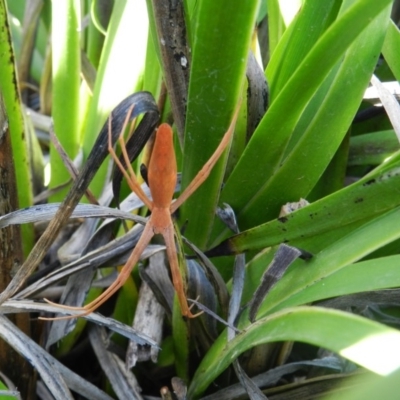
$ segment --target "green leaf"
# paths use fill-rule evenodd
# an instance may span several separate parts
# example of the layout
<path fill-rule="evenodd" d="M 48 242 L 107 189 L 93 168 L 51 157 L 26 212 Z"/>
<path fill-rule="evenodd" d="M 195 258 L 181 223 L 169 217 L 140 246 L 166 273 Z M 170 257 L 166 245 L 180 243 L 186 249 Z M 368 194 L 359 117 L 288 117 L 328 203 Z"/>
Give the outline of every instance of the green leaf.
<path fill-rule="evenodd" d="M 182 184 L 182 188 L 186 187 L 216 149 L 229 124 L 242 90 L 251 36 L 253 31 L 258 9 L 258 1 L 242 2 L 204 0 L 199 3 L 199 9 L 193 34 L 193 54 L 187 105 Z M 204 247 L 211 228 L 223 174 L 223 162 L 227 161 L 225 155 L 215 167 L 210 176 L 198 190 L 181 208 L 181 221 L 189 220 L 185 235 L 200 247 Z"/>
<path fill-rule="evenodd" d="M 316 252 L 322 249 L 326 244 L 326 237 L 320 236 L 326 232 L 329 236 L 328 240 L 333 241 L 333 235 L 340 237 L 367 219 L 370 219 L 399 205 L 398 188 L 400 181 L 400 154 L 396 153 L 389 162 L 385 163 L 363 178 L 349 186 L 288 215 L 258 226 L 235 236 L 222 243 L 213 250 L 217 254 L 218 250 L 230 255 L 230 251 L 239 252 L 267 247 L 284 242 L 301 247 L 310 252 Z M 305 242 L 306 238 L 312 238 L 312 241 Z"/>
<path fill-rule="evenodd" d="M 400 80 L 400 63 L 398 57 L 400 50 L 400 32 L 397 26 L 391 21 L 388 28 L 384 44 L 382 49 L 382 53 L 391 70 L 395 76 L 397 80 Z"/>
<path fill-rule="evenodd" d="M 393 153 L 399 150 L 399 142 L 393 130 L 387 130 L 383 131 L 379 131 L 351 137 L 350 142 L 350 148 L 348 164 L 350 166 L 361 165 L 368 166 L 381 164 L 386 159 L 393 155 Z"/>
<path fill-rule="evenodd" d="M 348 379 L 341 385 L 335 388 L 333 392 L 322 398 L 322 400 L 376 400 L 378 397 L 386 400 L 398 400 L 398 384 L 400 377 L 400 369 L 387 376 L 378 376 L 371 373 L 362 374 Z"/>
<path fill-rule="evenodd" d="M 198 398 L 214 379 L 219 375 L 243 352 L 253 347 L 261 344 L 279 341 L 298 341 L 308 343 L 331 350 L 356 363 L 374 372 L 384 375 L 388 374 L 400 366 L 400 333 L 396 330 L 358 316 L 339 311 L 314 307 L 299 307 L 288 309 L 257 321 L 244 330 L 233 340 L 227 343 L 225 334 L 219 337 L 202 361 L 191 383 L 188 393 L 189 398 Z"/>
<path fill-rule="evenodd" d="M 271 56 L 275 51 L 277 46 L 281 40 L 282 36 L 285 31 L 286 27 L 280 11 L 279 0 L 268 0 L 267 7 L 268 5 L 268 28 L 269 50 Z"/>
<path fill-rule="evenodd" d="M 80 0 L 67 0 L 62 2 L 52 1 L 52 73 L 53 77 L 52 106 L 52 115 L 54 122 L 54 129 L 58 139 L 71 159 L 75 157 L 79 147 L 79 127 L 78 123 L 79 111 L 80 61 Z M 55 148 L 51 145 L 50 149 L 51 165 L 51 178 L 50 187 L 56 187 L 70 180 L 70 176 L 61 158 Z M 52 196 L 52 201 L 61 201 L 65 196 L 67 189 Z"/>
<path fill-rule="evenodd" d="M 263 316 L 275 310 L 286 307 L 326 298 L 324 292 L 324 279 L 386 244 L 398 239 L 400 235 L 397 222 L 400 215 L 399 207 L 363 225 L 356 230 L 336 241 L 324 249 L 309 261 L 301 263 L 297 262 L 276 285 L 269 294 L 260 309 L 259 315 Z M 366 276 L 359 281 L 347 281 L 348 288 L 353 287 L 355 291 L 362 290 L 363 280 L 369 278 Z M 365 291 L 376 284 L 379 289 L 379 279 L 369 276 L 370 280 L 375 279 L 376 283 L 370 282 L 369 286 L 364 282 Z M 391 283 L 387 281 L 388 287 L 392 287 Z M 310 289 L 317 284 L 317 289 Z M 355 280 L 359 279 L 352 275 Z"/>
<path fill-rule="evenodd" d="M 17 184 L 19 205 L 22 208 L 30 206 L 33 202 L 32 197 L 32 186 L 29 168 L 28 154 L 25 139 L 25 132 L 18 86 L 11 39 L 7 17 L 7 11 L 4 0 L 0 0 L 0 26 L 2 26 L 0 33 L 0 83 L 1 93 L 3 97 L 9 124 Z M 31 226 L 22 227 L 24 251 L 26 255 L 33 243 L 33 230 Z"/>
<path fill-rule="evenodd" d="M 400 255 L 391 256 L 364 261 L 348 265 L 340 269 L 336 272 L 319 280 L 303 290 L 300 295 L 294 295 L 289 301 L 290 305 L 298 302 L 302 304 L 349 294 L 400 287 L 400 277 L 398 271 L 400 260 Z"/>
<path fill-rule="evenodd" d="M 312 48 L 323 32 L 326 30 L 336 17 L 339 7 L 342 2 L 338 0 L 327 0 L 329 1 L 317 2 L 305 1 L 295 19 L 287 30 L 285 31 L 284 36 L 279 42 L 277 51 L 271 59 L 265 72 L 270 83 L 270 101 L 272 102 L 276 96 L 286 84 L 304 58 Z M 307 35 L 298 33 L 308 31 Z"/>
<path fill-rule="evenodd" d="M 337 265 L 336 272 L 325 268 L 327 266 L 323 262 L 311 265 L 298 263 L 295 270 L 290 271 L 291 276 L 290 281 L 292 282 L 304 273 L 304 269 L 310 270 L 310 266 L 314 271 L 318 268 L 322 268 L 323 277 L 312 278 L 306 280 L 312 283 L 308 286 L 303 279 L 300 284 L 303 288 L 297 294 L 289 293 L 289 297 L 286 301 L 282 297 L 282 302 L 278 307 L 301 305 L 317 301 L 345 295 L 369 291 L 379 290 L 392 288 L 400 286 L 400 278 L 398 272 L 398 267 L 400 260 L 398 255 L 395 255 L 357 262 L 353 264 L 344 265 L 341 263 Z M 242 303 L 244 304 L 250 300 L 259 284 L 261 277 L 265 271 L 265 267 L 271 262 L 272 256 L 272 251 L 268 252 L 264 252 L 250 262 L 247 267 L 246 272 L 246 281 Z M 283 286 L 276 289 L 281 293 L 285 290 L 286 284 L 286 280 Z M 307 273 L 313 275 L 313 271 L 307 271 Z"/>
<path fill-rule="evenodd" d="M 147 13 L 145 4 L 140 2 L 125 0 L 120 0 L 115 2 L 108 28 L 107 35 L 104 45 L 97 74 L 93 96 L 84 125 L 83 140 L 83 147 L 85 155 L 89 154 L 99 132 L 111 109 L 123 99 L 134 92 L 140 79 L 144 63 L 147 39 Z M 103 165 L 93 180 L 91 188 L 95 195 L 99 195 L 103 189 L 106 172 L 106 165 Z"/>
<path fill-rule="evenodd" d="M 102 3 L 103 9 L 100 9 L 100 1 L 91 1 L 90 8 L 88 4 L 87 6 L 91 9 L 87 10 L 90 14 L 91 18 L 89 20 L 89 24 L 86 33 L 86 49 L 88 58 L 97 71 L 105 39 L 103 32 L 98 29 L 97 24 L 99 24 L 101 29 L 107 29 L 107 22 L 109 22 L 105 20 L 104 10 L 106 14 L 110 13 L 109 6 L 112 9 L 113 4 L 110 1 L 108 4 Z M 96 22 L 93 20 L 96 19 Z"/>
<path fill-rule="evenodd" d="M 301 195 L 307 195 L 321 175 L 338 147 L 353 117 L 380 50 L 388 21 L 390 0 L 379 2 L 371 0 L 357 1 L 340 16 L 319 39 L 273 102 L 254 134 L 222 192 L 221 201 L 229 203 L 237 212 L 239 226 L 244 229 L 254 226 L 273 218 L 278 214 L 280 206 L 287 201 L 297 201 Z M 292 137 L 293 131 L 301 120 L 304 112 L 309 104 L 314 108 L 308 110 L 312 117 L 310 126 L 304 123 L 301 132 Z M 348 81 L 351 71 L 344 71 L 352 61 L 361 79 Z M 217 237 L 213 236 L 212 244 L 221 241 L 228 231 L 219 225 Z M 309 103 L 318 90 L 326 90 L 326 95 L 316 104 Z M 361 49 L 361 43 L 369 43 L 370 38 L 374 38 L 370 51 Z M 359 57 L 369 55 L 358 70 Z M 349 90 L 349 100 L 342 95 L 345 88 Z M 343 114 L 335 114 L 338 106 Z M 292 152 L 286 155 L 288 145 Z M 332 129 L 337 129 L 332 137 Z M 337 103 L 339 97 L 342 104 Z"/>

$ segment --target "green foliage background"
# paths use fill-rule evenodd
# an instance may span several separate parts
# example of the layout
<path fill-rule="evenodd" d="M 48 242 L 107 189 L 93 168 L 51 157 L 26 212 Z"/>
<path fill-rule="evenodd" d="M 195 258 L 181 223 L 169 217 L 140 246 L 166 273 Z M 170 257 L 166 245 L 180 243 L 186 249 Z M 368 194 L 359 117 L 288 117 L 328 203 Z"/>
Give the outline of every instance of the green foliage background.
<path fill-rule="evenodd" d="M 228 126 L 236 105 L 243 100 L 231 153 L 226 153 L 203 186 L 182 207 L 179 222 L 189 221 L 185 235 L 201 249 L 228 248 L 233 252 L 246 252 L 247 262 L 243 304 L 250 300 L 280 243 L 285 242 L 313 253 L 312 260 L 295 262 L 266 298 L 254 323 L 249 322 L 247 312 L 242 313 L 239 324 L 242 333 L 228 343 L 225 329 L 201 360 L 193 376 L 188 373 L 188 362 L 176 357 L 177 371 L 189 381 L 189 398 L 198 398 L 241 353 L 257 345 L 279 341 L 301 341 L 332 350 L 377 374 L 383 374 L 380 365 L 390 365 L 389 373 L 400 367 L 400 333 L 388 326 L 350 313 L 311 306 L 313 302 L 342 295 L 399 287 L 399 266 L 398 242 L 400 155 L 394 129 L 383 117 L 378 123 L 352 124 L 373 72 L 383 80 L 398 80 L 400 76 L 400 32 L 390 17 L 393 0 L 348 0 L 304 1 L 290 20 L 285 22 L 282 1 L 257 2 L 201 0 L 185 0 L 184 5 L 191 58 L 183 149 L 176 143 L 183 188 L 189 183 L 217 146 Z M 115 0 L 108 22 L 99 15 L 96 0 L 39 1 L 35 22 L 38 27 L 29 74 L 41 95 L 41 112 L 51 112 L 58 138 L 72 159 L 81 151 L 85 159 L 109 111 L 132 91 L 149 90 L 156 98 L 160 95 L 163 72 L 151 1 Z M 5 35 L 0 41 L 0 86 L 10 120 L 21 208 L 32 203 L 32 165 L 28 161 L 24 113 L 17 90 L 14 65 L 10 60 L 13 48 Z M 245 141 L 246 65 L 250 48 L 261 52 L 258 58 L 265 61 L 265 76 L 269 85 L 269 107 L 249 140 Z M 29 39 L 24 19 L 32 23 L 24 13 L 25 1 L 8 1 L 13 40 L 18 66 L 23 62 L 22 43 Z M 216 205 L 227 202 L 235 211 L 241 233 L 235 236 L 215 217 Z M 69 179 L 56 153 L 50 148 L 51 186 L 57 186 Z M 278 220 L 281 205 L 307 198 L 312 204 Z M 268 15 L 268 43 L 259 47 L 254 26 Z M 233 255 L 214 261 L 227 282 L 232 279 Z M 107 171 L 105 165 L 92 182 L 91 189 L 98 196 L 103 189 Z M 173 336 L 178 339 L 186 330 L 179 321 L 174 326 Z M 0 4 L 0 23 L 6 27 L 5 3 Z M 33 241 L 29 228 L 23 233 L 28 247 Z M 192 344 L 181 340 L 183 354 L 188 354 Z M 345 187 L 345 175 L 356 176 L 355 182 Z M 372 156 L 364 151 L 367 145 L 379 149 Z M 364 343 L 357 352 L 347 350 L 358 343 Z M 80 26 L 84 15 L 90 16 L 86 27 Z M 52 52 L 46 45 L 52 31 Z M 381 52 L 385 61 L 376 68 Z M 373 339 L 391 337 L 389 349 L 385 339 Z M 386 146 L 384 152 L 379 150 L 383 140 Z M 358 149 L 356 162 L 350 157 Z M 226 175 L 226 163 L 232 167 Z"/>

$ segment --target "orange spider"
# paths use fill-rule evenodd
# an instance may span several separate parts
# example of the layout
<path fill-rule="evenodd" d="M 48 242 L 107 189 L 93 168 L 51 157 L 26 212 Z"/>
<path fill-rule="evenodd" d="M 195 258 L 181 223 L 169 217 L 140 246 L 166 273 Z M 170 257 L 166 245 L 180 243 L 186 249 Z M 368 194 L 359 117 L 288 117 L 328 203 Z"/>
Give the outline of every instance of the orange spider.
<path fill-rule="evenodd" d="M 158 128 L 148 168 L 148 183 L 152 197 L 152 201 L 144 194 L 130 163 L 122 133 L 118 139 L 121 148 L 124 161 L 127 166 L 127 171 L 123 166 L 116 154 L 111 143 L 111 117 L 109 121 L 109 152 L 116 164 L 123 174 L 130 188 L 143 202 L 147 206 L 151 213 L 140 238 L 125 265 L 120 272 L 116 280 L 97 298 L 83 307 L 75 307 L 57 304 L 45 299 L 50 304 L 66 309 L 84 311 L 80 315 L 54 318 L 42 318 L 53 320 L 74 318 L 87 315 L 94 311 L 122 287 L 150 241 L 155 234 L 161 234 L 164 239 L 174 287 L 177 293 L 182 315 L 189 318 L 194 318 L 203 312 L 193 314 L 187 302 L 184 283 L 179 268 L 174 237 L 174 226 L 171 216 L 190 195 L 206 180 L 217 161 L 229 143 L 233 133 L 239 110 L 238 106 L 228 129 L 217 148 L 210 158 L 187 187 L 174 202 L 173 197 L 177 179 L 177 168 L 173 142 L 173 132 L 171 127 L 165 123 L 161 124 Z M 132 107 L 126 117 L 122 131 L 124 132 L 132 111 Z"/>

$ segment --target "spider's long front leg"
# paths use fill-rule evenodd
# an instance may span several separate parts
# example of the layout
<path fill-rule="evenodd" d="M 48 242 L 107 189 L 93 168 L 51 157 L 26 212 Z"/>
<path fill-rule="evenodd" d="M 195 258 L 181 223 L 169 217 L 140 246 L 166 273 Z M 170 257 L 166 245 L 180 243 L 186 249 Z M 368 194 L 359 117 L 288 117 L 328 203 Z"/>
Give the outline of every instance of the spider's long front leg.
<path fill-rule="evenodd" d="M 116 279 L 102 294 L 90 303 L 82 307 L 76 307 L 58 304 L 45 299 L 46 302 L 57 307 L 69 310 L 79 310 L 84 312 L 78 315 L 67 316 L 52 318 L 41 318 L 44 320 L 57 320 L 70 319 L 87 315 L 94 311 L 102 304 L 121 288 L 130 275 L 131 272 L 145 249 L 154 235 L 153 227 L 149 221 L 148 221 L 139 240 L 129 258 Z"/>
<path fill-rule="evenodd" d="M 212 169 L 215 165 L 219 159 L 223 152 L 230 142 L 233 134 L 236 122 L 239 112 L 241 104 L 241 100 L 235 110 L 232 120 L 228 129 L 217 148 L 209 159 L 204 165 L 191 182 L 176 200 L 171 205 L 170 210 L 173 214 L 183 203 L 187 199 L 196 191 L 207 178 L 209 176 Z"/>
<path fill-rule="evenodd" d="M 112 144 L 112 139 L 111 134 L 112 130 L 112 121 L 110 115 L 109 120 L 108 150 L 116 165 L 118 167 L 125 178 L 130 188 L 143 202 L 151 211 L 152 207 L 152 203 L 151 200 L 147 198 L 140 185 L 130 163 L 129 157 L 126 150 L 126 144 L 123 135 L 129 121 L 130 116 L 133 110 L 133 105 L 129 110 L 126 116 L 118 141 L 120 144 L 122 154 L 127 170 L 125 169 L 120 160 L 116 154 Z"/>

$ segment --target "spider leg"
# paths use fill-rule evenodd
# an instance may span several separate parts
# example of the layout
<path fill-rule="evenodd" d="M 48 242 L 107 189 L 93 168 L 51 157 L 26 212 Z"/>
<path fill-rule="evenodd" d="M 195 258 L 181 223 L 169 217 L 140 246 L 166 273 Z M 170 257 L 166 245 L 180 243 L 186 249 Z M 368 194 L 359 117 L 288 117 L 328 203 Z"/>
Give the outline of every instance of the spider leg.
<path fill-rule="evenodd" d="M 170 210 L 172 214 L 182 205 L 184 201 L 188 199 L 199 187 L 208 177 L 211 171 L 227 146 L 230 142 L 233 134 L 241 103 L 241 100 L 235 110 L 230 126 L 227 131 L 224 135 L 220 143 L 208 161 L 204 165 L 202 168 L 193 179 L 192 181 L 175 201 L 171 205 Z"/>
<path fill-rule="evenodd" d="M 125 163 L 127 167 L 127 170 L 125 169 L 120 160 L 116 154 L 112 144 L 111 129 L 111 115 L 109 121 L 108 150 L 115 163 L 118 167 L 122 173 L 126 180 L 130 188 L 143 202 L 151 211 L 153 206 L 152 202 L 146 195 L 143 191 L 139 183 L 131 165 L 126 149 L 126 145 L 125 141 L 123 137 L 123 133 L 128 125 L 129 119 L 133 110 L 134 106 L 132 106 L 128 111 L 122 128 L 121 133 L 118 139 L 120 145 L 123 158 Z"/>
<path fill-rule="evenodd" d="M 60 304 L 51 301 L 45 298 L 44 297 L 44 301 L 49 304 L 57 307 L 58 308 L 76 311 L 78 310 L 83 312 L 76 315 L 69 315 L 58 317 L 39 317 L 40 320 L 51 321 L 55 321 L 72 319 L 85 316 L 90 314 L 92 312 L 90 311 L 85 311 L 85 307 L 77 307 Z"/>
<path fill-rule="evenodd" d="M 148 222 L 145 227 L 139 240 L 129 258 L 116 279 L 101 295 L 91 302 L 83 307 L 76 307 L 57 304 L 45 299 L 46 302 L 52 305 L 55 305 L 61 308 L 69 310 L 80 310 L 84 313 L 77 315 L 50 318 L 39 318 L 46 320 L 59 320 L 76 318 L 90 314 L 106 301 L 121 288 L 130 275 L 131 272 L 138 261 L 141 255 L 154 235 L 152 224 Z"/>
<path fill-rule="evenodd" d="M 174 228 L 172 222 L 170 226 L 164 230 L 162 234 L 166 245 L 167 254 L 170 266 L 173 284 L 178 297 L 182 315 L 188 318 L 194 318 L 202 314 L 202 311 L 196 314 L 192 314 L 191 309 L 193 307 L 193 303 L 189 308 L 187 301 L 184 284 L 180 270 L 178 260 L 174 236 Z"/>

